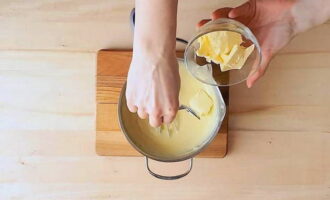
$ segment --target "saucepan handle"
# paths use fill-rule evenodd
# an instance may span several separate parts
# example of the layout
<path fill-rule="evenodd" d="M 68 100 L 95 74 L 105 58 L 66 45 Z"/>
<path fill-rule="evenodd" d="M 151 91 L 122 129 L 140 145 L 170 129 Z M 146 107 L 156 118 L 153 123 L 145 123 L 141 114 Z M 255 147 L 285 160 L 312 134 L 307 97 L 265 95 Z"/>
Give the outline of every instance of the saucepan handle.
<path fill-rule="evenodd" d="M 149 165 L 149 159 L 148 157 L 144 157 L 146 158 L 146 165 L 149 173 L 155 177 L 160 179 L 167 180 L 175 180 L 183 177 L 189 174 L 192 169 L 193 165 L 193 158 L 191 158 L 185 161 L 189 161 L 189 166 L 188 168 L 184 173 L 176 175 L 171 176 L 163 175 L 157 173 L 152 170 Z"/>

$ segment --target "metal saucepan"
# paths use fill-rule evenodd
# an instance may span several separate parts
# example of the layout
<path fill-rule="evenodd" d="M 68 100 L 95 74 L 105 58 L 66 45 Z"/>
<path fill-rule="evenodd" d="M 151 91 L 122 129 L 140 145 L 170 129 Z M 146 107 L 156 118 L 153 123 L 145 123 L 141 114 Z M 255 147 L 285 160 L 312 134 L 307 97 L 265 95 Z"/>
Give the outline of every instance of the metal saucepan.
<path fill-rule="evenodd" d="M 138 118 L 137 114 L 129 112 L 127 107 L 125 94 L 126 92 L 126 82 L 121 91 L 119 99 L 118 108 L 118 116 L 121 129 L 129 143 L 140 153 L 145 156 L 146 160 L 146 166 L 149 173 L 154 176 L 160 179 L 168 180 L 172 180 L 181 178 L 189 174 L 192 168 L 193 164 L 193 157 L 199 153 L 210 144 L 217 134 L 219 130 L 226 112 L 226 107 L 224 102 L 220 91 L 218 87 L 214 86 L 210 86 L 214 92 L 216 97 L 215 101 L 217 108 L 217 113 L 219 121 L 218 125 L 210 132 L 209 137 L 205 140 L 200 142 L 202 143 L 194 148 L 185 155 L 175 156 L 170 158 L 161 156 L 162 155 L 156 155 L 143 149 L 141 144 L 139 144 L 133 140 L 131 136 L 134 134 L 139 134 L 139 130 L 129 131 L 131 129 L 126 127 L 133 125 L 126 122 L 125 117 L 127 114 L 131 117 L 135 117 Z M 149 163 L 149 159 L 151 159 L 162 162 L 170 163 L 172 162 L 189 161 L 188 169 L 184 172 L 180 174 L 172 176 L 168 176 L 159 174 L 150 169 Z M 133 9 L 130 16 L 131 27 L 134 31 L 135 17 L 135 9 Z M 186 45 L 188 42 L 178 37 L 176 40 Z M 178 59 L 179 62 L 183 62 L 183 59 Z M 154 148 L 157 148 L 156 144 Z M 124 114 L 126 111 L 126 115 Z"/>
<path fill-rule="evenodd" d="M 139 152 L 145 156 L 146 160 L 146 165 L 148 170 L 150 174 L 158 178 L 167 180 L 171 180 L 180 178 L 186 176 L 191 171 L 193 163 L 193 157 L 199 153 L 214 139 L 217 134 L 219 130 L 226 111 L 226 107 L 221 94 L 219 88 L 215 86 L 208 86 L 214 91 L 215 97 L 215 101 L 217 109 L 216 111 L 219 118 L 219 122 L 217 126 L 209 133 L 209 137 L 205 140 L 200 142 L 202 143 L 184 155 L 176 156 L 170 157 L 172 158 L 165 157 L 161 155 L 157 155 L 142 148 L 143 145 L 141 141 L 135 141 L 131 138 L 133 134 L 139 134 L 140 129 L 136 128 L 132 128 L 133 124 L 127 119 L 132 117 L 138 118 L 137 113 L 130 113 L 127 107 L 125 94 L 126 88 L 126 84 L 124 84 L 119 98 L 118 109 L 118 113 L 120 126 L 122 131 L 131 145 Z M 164 162 L 177 162 L 186 160 L 190 162 L 188 169 L 183 173 L 178 175 L 170 176 L 161 175 L 152 171 L 149 165 L 149 158 L 157 161 Z M 180 62 L 183 62 L 182 58 L 177 60 Z M 154 148 L 158 148 L 156 144 Z"/>

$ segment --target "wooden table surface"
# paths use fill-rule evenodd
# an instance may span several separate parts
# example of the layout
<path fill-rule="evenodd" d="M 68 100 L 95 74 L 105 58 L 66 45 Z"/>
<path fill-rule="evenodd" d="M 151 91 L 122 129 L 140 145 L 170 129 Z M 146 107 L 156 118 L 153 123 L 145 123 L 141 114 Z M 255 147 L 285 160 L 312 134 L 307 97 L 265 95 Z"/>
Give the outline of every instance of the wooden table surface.
<path fill-rule="evenodd" d="M 330 200 L 330 91 L 329 87 L 330 73 L 330 22 L 325 24 L 299 36 L 273 60 L 268 71 L 262 80 L 252 89 L 247 89 L 243 84 L 230 88 L 229 152 L 224 159 L 196 159 L 194 168 L 190 175 L 178 181 L 163 181 L 155 179 L 146 172 L 143 158 L 107 157 L 100 157 L 95 154 L 95 71 L 96 57 L 95 50 L 104 47 L 117 47 L 120 43 L 107 43 L 107 36 L 111 42 L 118 40 L 117 35 L 112 38 L 111 33 L 99 32 L 106 22 L 98 19 L 102 16 L 111 19 L 116 32 L 122 31 L 126 37 L 127 18 L 123 20 L 132 5 L 132 1 L 109 1 L 109 5 L 103 0 L 98 6 L 90 0 L 80 1 L 82 5 L 76 13 L 69 12 L 78 5 L 78 1 L 69 0 L 56 2 L 37 0 L 32 4 L 8 0 L 7 4 L 0 2 L 0 13 L 8 8 L 8 12 L 0 16 L 0 24 L 7 28 L 0 31 L 0 146 L 0 199 L 157 199 L 173 199 L 278 200 Z M 188 36 L 191 32 L 189 28 L 194 24 L 196 10 L 200 5 L 202 16 L 214 9 L 226 5 L 231 5 L 230 1 L 210 1 L 209 5 L 196 0 L 191 4 L 181 0 L 179 19 L 186 13 L 193 18 L 177 31 L 179 35 Z M 79 31 L 87 30 L 88 26 L 97 31 L 99 37 L 91 38 L 90 32 L 79 35 Z M 129 39 L 121 38 L 123 48 L 130 45 Z M 48 31 L 46 35 L 39 37 L 35 35 L 39 31 Z M 83 22 L 90 16 L 94 16 L 95 24 L 91 21 Z M 112 9 L 116 10 L 108 15 L 104 12 Z M 63 41 L 72 43 L 66 46 L 61 46 Z M 103 15 L 94 15 L 98 8 Z M 38 11 L 25 15 L 34 9 Z M 64 13 L 62 18 L 57 17 Z M 77 33 L 74 38 L 72 33 Z"/>

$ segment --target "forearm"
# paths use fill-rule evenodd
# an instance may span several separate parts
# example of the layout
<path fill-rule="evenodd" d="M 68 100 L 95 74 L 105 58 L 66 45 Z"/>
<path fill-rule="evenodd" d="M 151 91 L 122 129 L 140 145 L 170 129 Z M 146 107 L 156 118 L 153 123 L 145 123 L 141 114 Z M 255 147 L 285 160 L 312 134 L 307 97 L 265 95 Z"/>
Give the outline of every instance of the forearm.
<path fill-rule="evenodd" d="M 295 28 L 294 33 L 297 34 L 305 31 L 313 27 L 324 23 L 328 20 L 330 19 L 330 1 L 328 0 L 296 0 L 296 2 L 292 9 L 292 15 L 294 19 L 294 26 Z"/>
<path fill-rule="evenodd" d="M 134 48 L 145 48 L 150 50 L 159 52 L 159 54 L 170 51 L 175 51 L 175 45 L 177 17 L 177 0 L 136 0 L 136 25 L 134 35 Z"/>

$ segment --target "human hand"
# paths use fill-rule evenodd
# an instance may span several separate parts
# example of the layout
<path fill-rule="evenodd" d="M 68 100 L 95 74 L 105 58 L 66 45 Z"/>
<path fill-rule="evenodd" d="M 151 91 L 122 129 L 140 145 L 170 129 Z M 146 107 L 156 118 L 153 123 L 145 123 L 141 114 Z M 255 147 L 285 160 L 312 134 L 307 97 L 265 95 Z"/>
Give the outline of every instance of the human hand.
<path fill-rule="evenodd" d="M 217 10 L 212 13 L 211 19 L 205 19 L 199 22 L 198 26 L 201 26 L 211 20 L 214 20 L 220 18 L 232 18 L 242 23 L 251 29 L 251 30 L 255 35 L 259 42 L 261 47 L 262 59 L 260 67 L 254 66 L 247 80 L 247 87 L 251 88 L 258 79 L 263 76 L 273 56 L 289 42 L 293 37 L 295 33 L 294 28 L 294 24 L 295 22 L 291 12 L 292 8 L 294 5 L 294 1 L 272 0 L 274 1 L 264 0 L 249 0 L 249 1 L 235 8 L 222 8 Z"/>
<path fill-rule="evenodd" d="M 162 52 L 159 50 L 151 50 L 143 45 L 136 45 L 133 52 L 133 56 L 128 75 L 126 92 L 127 104 L 128 107 L 131 112 L 137 112 L 138 116 L 143 119 L 149 117 L 149 122 L 151 126 L 155 127 L 159 126 L 163 123 L 170 123 L 174 118 L 178 109 L 179 102 L 178 100 L 180 85 L 180 80 L 177 61 L 175 53 L 175 49 L 167 50 Z"/>
<path fill-rule="evenodd" d="M 132 112 L 137 112 L 138 116 L 144 119 L 149 117 L 149 122 L 151 126 L 155 127 L 159 126 L 163 123 L 170 123 L 174 118 L 179 106 L 179 100 L 180 79 L 177 59 L 176 58 L 176 41 L 175 43 L 176 32 L 177 0 L 155 0 L 151 1 L 147 0 L 135 0 L 136 21 L 134 33 L 133 50 L 133 55 L 129 71 L 127 80 L 126 97 L 128 109 Z"/>

